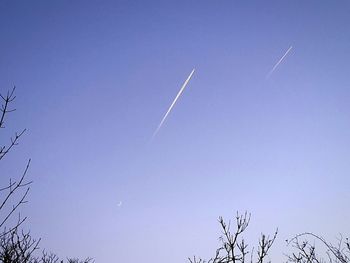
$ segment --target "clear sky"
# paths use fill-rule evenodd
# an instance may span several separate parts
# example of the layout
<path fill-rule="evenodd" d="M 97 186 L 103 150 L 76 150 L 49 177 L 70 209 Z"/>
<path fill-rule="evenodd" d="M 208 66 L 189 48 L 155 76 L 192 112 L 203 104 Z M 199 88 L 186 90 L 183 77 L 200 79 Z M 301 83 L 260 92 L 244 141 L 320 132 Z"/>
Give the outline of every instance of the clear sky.
<path fill-rule="evenodd" d="M 34 180 L 28 203 L 23 210 L 33 235 L 42 238 L 41 247 L 57 252 L 61 256 L 95 257 L 96 262 L 183 262 L 191 255 L 211 256 L 217 246 L 219 233 L 218 216 L 233 217 L 237 210 L 252 212 L 252 220 L 246 236 L 255 246 L 260 232 L 272 233 L 277 226 L 280 232 L 270 258 L 276 262 L 281 261 L 286 250 L 284 240 L 300 232 L 313 231 L 333 240 L 339 232 L 349 236 L 350 162 L 350 1 L 129 1 L 1 1 L 0 5 L 0 91 L 4 92 L 15 84 L 17 88 L 16 112 L 9 116 L 7 124 L 8 133 L 27 127 L 28 132 L 17 147 L 2 165 L 1 184 L 7 182 L 9 176 L 16 177 L 23 168 L 27 159 L 32 158 L 29 177 Z M 154 140 L 150 144 L 150 138 L 183 83 L 194 67 L 196 72 Z M 290 46 L 294 47 L 267 81 L 265 77 Z"/>

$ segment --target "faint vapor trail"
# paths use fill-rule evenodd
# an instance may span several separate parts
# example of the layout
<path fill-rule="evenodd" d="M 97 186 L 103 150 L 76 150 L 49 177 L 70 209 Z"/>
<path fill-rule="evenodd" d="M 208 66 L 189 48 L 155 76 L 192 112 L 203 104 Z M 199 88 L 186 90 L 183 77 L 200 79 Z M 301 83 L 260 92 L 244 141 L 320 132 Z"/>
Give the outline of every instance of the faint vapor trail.
<path fill-rule="evenodd" d="M 173 101 L 163 118 L 157 128 L 153 134 L 152 139 L 153 141 L 153 139 L 156 135 L 160 129 L 167 117 L 170 112 L 178 99 L 187 85 L 192 76 L 195 71 L 195 69 L 193 69 L 188 77 L 182 86 L 180 90 Z"/>
<path fill-rule="evenodd" d="M 289 48 L 280 59 L 274 66 L 271 71 L 267 74 L 266 79 L 268 79 L 278 66 L 283 60 L 287 55 L 293 47 L 291 45 Z"/>

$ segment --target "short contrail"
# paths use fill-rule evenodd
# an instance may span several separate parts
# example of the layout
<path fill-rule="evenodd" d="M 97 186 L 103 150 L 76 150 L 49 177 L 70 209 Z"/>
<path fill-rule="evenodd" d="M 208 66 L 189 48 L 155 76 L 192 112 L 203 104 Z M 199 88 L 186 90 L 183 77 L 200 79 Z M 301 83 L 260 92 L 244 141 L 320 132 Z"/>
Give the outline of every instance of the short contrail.
<path fill-rule="evenodd" d="M 170 112 L 178 99 L 187 85 L 188 83 L 195 71 L 195 69 L 194 68 L 182 86 L 180 90 L 173 101 L 163 118 L 157 128 L 153 134 L 152 139 L 154 138 L 160 129 L 167 117 Z"/>
<path fill-rule="evenodd" d="M 278 66 L 283 60 L 285 58 L 292 48 L 292 46 L 289 47 L 289 48 L 280 59 L 274 66 L 271 71 L 267 74 L 266 79 L 268 79 Z"/>

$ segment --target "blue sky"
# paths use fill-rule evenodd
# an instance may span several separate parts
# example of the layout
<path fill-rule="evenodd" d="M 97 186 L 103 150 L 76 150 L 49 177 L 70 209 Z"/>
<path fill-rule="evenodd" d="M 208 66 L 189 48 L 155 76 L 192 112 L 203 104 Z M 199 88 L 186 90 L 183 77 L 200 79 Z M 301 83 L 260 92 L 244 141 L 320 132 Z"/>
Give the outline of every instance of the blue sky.
<path fill-rule="evenodd" d="M 348 207 L 350 176 L 350 93 L 349 88 L 350 62 L 350 3 L 346 1 L 225 1 L 0 1 L 0 83 L 2 92 L 17 86 L 16 112 L 9 116 L 7 125 L 9 133 L 25 127 L 29 130 L 20 145 L 1 166 L 6 173 L 0 179 L 3 184 L 20 172 L 28 158 L 33 158 L 29 178 L 34 180 L 29 203 L 23 210 L 33 234 L 42 237 L 41 246 L 65 256 L 92 256 L 99 262 L 165 262 L 182 262 L 194 254 L 210 257 L 214 251 L 219 233 L 217 217 L 232 218 L 238 210 L 253 213 L 247 238 L 255 246 L 260 232 L 272 233 L 277 226 L 281 230 L 270 259 L 277 261 L 284 259 L 285 239 L 304 231 L 313 231 L 333 240 L 338 233 L 348 234 L 350 215 Z M 155 139 L 149 144 L 151 136 L 185 79 L 194 67 L 197 71 Z M 266 75 L 291 44 L 294 48 L 267 81 Z"/>

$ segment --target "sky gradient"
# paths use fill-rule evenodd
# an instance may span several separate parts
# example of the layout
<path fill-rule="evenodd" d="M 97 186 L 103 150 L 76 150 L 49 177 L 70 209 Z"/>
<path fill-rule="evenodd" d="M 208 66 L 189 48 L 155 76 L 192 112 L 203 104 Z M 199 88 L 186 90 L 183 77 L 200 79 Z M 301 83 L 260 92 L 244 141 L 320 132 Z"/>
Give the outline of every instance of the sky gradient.
<path fill-rule="evenodd" d="M 219 229 L 217 217 L 232 218 L 237 211 L 253 213 L 247 239 L 255 247 L 260 232 L 272 233 L 278 226 L 280 231 L 270 258 L 277 263 L 285 259 L 285 239 L 304 231 L 312 231 L 333 240 L 339 232 L 349 236 L 350 164 L 350 29 L 350 1 L 344 1 L 38 1 L 6 1 L 0 1 L 0 92 L 16 87 L 16 112 L 8 117 L 6 132 L 2 137 L 22 128 L 29 129 L 20 144 L 1 165 L 1 184 L 8 182 L 8 177 L 16 177 L 24 167 L 27 159 L 32 158 L 29 178 L 34 180 L 28 203 L 22 210 L 28 217 L 27 225 L 34 236 L 42 237 L 41 247 L 56 252 L 61 256 L 93 257 L 98 262 L 184 262 L 188 256 L 199 255 L 206 258 L 213 255 L 218 243 Z M 194 67 L 196 72 L 154 140 L 150 143 L 152 135 L 186 78 Z M 294 47 L 266 81 L 266 76 L 290 46 Z"/>

